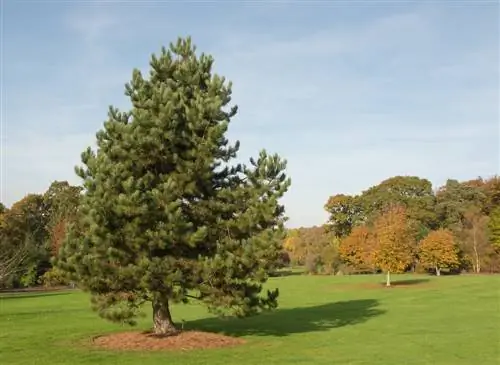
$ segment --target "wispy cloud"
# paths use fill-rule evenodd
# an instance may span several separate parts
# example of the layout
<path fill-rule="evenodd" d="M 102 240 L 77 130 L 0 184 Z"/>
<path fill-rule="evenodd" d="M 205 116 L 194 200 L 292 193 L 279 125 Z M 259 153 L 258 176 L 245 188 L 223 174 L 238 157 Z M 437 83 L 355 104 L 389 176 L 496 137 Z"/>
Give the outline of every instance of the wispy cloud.
<path fill-rule="evenodd" d="M 496 173 L 499 167 L 498 92 L 498 17 L 491 17 L 491 9 L 469 8 L 386 6 L 385 11 L 372 7 L 326 6 L 306 7 L 289 4 L 266 6 L 233 5 L 220 12 L 218 7 L 205 5 L 137 6 L 62 6 L 44 25 L 53 28 L 53 37 L 32 35 L 37 42 L 51 41 L 53 52 L 42 53 L 37 61 L 19 61 L 22 50 L 6 38 L 10 54 L 6 58 L 6 72 L 11 71 L 7 85 L 7 126 L 8 133 L 5 201 L 9 204 L 29 191 L 43 191 L 53 179 L 66 179 L 77 183 L 73 170 L 82 150 L 93 143 L 95 133 L 105 119 L 108 105 L 127 106 L 122 90 L 133 68 L 147 69 L 150 54 L 180 35 L 192 35 L 200 50 L 215 55 L 216 71 L 234 82 L 234 102 L 240 106 L 240 112 L 230 130 L 231 137 L 242 141 L 241 158 L 245 159 L 262 148 L 278 152 L 289 160 L 289 171 L 294 183 L 285 201 L 292 225 L 320 224 L 326 217 L 322 207 L 329 195 L 339 192 L 356 193 L 394 174 L 418 174 L 440 184 L 448 177 L 465 178 Z M 20 32 L 12 28 L 8 33 L 13 37 Z M 44 22 L 43 18 L 33 18 L 33 22 Z M 314 17 L 307 21 L 304 13 Z M 28 68 L 30 79 L 24 77 Z"/>

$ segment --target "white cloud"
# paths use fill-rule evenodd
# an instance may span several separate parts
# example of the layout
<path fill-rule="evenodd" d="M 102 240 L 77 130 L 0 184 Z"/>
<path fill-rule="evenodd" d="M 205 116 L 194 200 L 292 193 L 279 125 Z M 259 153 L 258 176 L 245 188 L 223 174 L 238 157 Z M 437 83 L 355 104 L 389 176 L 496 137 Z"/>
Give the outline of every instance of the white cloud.
<path fill-rule="evenodd" d="M 240 113 L 230 130 L 231 136 L 242 141 L 242 158 L 256 154 L 261 147 L 279 153 L 289 160 L 292 187 L 285 200 L 292 225 L 320 224 L 326 218 L 322 208 L 329 195 L 341 192 L 356 193 L 390 176 L 398 174 L 417 174 L 441 184 L 447 176 L 459 178 L 495 172 L 494 139 L 498 133 L 498 49 L 496 45 L 474 49 L 455 49 L 449 55 L 441 42 L 446 41 L 436 36 L 436 29 L 442 26 L 440 17 L 429 18 L 424 11 L 379 17 L 356 27 L 333 26 L 304 32 L 299 39 L 276 38 L 272 34 L 250 33 L 244 29 L 219 29 L 220 36 L 199 49 L 214 54 L 216 70 L 234 82 L 234 102 L 240 106 Z M 93 142 L 95 132 L 105 118 L 108 104 L 124 104 L 123 85 L 130 77 L 133 66 L 142 68 L 147 64 L 149 53 L 130 59 L 132 49 L 145 42 L 159 44 L 149 52 L 159 51 L 164 35 L 183 25 L 155 14 L 148 17 L 143 10 L 127 7 L 97 8 L 71 14 L 65 23 L 74 36 L 74 50 L 80 51 L 67 57 L 68 62 L 57 73 L 57 82 L 65 85 L 64 92 L 54 98 L 37 98 L 42 88 L 35 85 L 28 97 L 32 107 L 26 110 L 16 103 L 9 119 L 32 122 L 37 133 L 24 138 L 20 130 L 9 134 L 6 203 L 19 199 L 24 192 L 42 190 L 54 179 L 76 180 L 72 167 L 79 162 L 80 151 Z M 34 155 L 37 162 L 32 170 L 27 167 Z M 200 24 L 196 31 L 204 33 Z M 132 64 L 142 58 L 142 64 Z"/>

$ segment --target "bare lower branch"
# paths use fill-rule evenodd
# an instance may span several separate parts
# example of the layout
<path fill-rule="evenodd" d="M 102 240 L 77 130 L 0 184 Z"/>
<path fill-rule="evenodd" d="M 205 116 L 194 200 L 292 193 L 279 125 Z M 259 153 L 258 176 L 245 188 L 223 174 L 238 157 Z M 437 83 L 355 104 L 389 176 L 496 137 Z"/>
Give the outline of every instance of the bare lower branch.
<path fill-rule="evenodd" d="M 0 253 L 0 284 L 9 277 L 20 271 L 23 263 L 26 259 L 28 255 L 28 252 L 25 246 L 24 246 L 16 250 L 10 250 Z"/>

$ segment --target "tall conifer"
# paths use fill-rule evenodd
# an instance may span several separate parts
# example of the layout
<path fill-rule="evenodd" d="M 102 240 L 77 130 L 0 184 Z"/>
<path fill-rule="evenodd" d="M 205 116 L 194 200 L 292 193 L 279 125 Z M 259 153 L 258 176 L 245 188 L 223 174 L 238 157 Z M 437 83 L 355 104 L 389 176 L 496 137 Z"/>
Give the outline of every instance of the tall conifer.
<path fill-rule="evenodd" d="M 170 304 L 196 299 L 205 303 L 214 312 L 244 316 L 277 306 L 277 289 L 261 296 L 263 285 L 277 261 L 283 236 L 284 207 L 278 202 L 290 186 L 290 179 L 285 175 L 286 161 L 262 150 L 257 159 L 250 159 L 250 166 L 231 163 L 239 150 L 239 141 L 231 146 L 225 136 L 230 122 L 237 112 L 236 106 L 228 107 L 231 100 L 231 83 L 212 72 L 213 57 L 203 54 L 198 57 L 189 37 L 178 41 L 151 58 L 149 79 L 134 69 L 131 82 L 126 85 L 126 93 L 133 107 L 127 113 L 110 106 L 108 119 L 97 135 L 97 151 L 87 149 L 82 155 L 83 166 L 75 169 L 85 185 L 78 223 L 71 228 L 57 262 L 82 288 L 91 293 L 93 306 L 103 318 L 133 324 L 145 301 L 152 302 L 154 333 L 169 334 L 176 331 L 170 312 Z"/>

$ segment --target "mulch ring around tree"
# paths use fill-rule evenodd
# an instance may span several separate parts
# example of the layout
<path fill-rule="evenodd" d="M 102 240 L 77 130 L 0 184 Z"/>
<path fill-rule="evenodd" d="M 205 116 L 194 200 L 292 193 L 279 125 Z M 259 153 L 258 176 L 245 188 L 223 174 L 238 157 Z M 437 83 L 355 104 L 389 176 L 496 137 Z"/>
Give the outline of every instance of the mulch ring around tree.
<path fill-rule="evenodd" d="M 97 347 L 110 350 L 145 351 L 177 350 L 184 351 L 200 349 L 210 349 L 237 346 L 246 343 L 243 339 L 231 337 L 214 333 L 195 331 L 182 331 L 177 334 L 168 336 L 158 336 L 148 332 L 131 331 L 117 333 L 94 337 L 92 340 L 92 344 Z"/>

